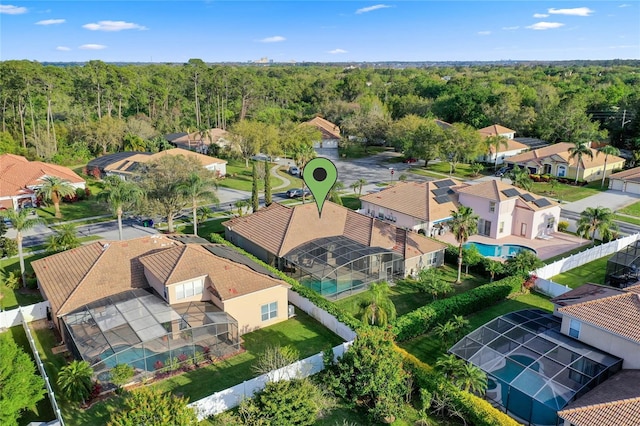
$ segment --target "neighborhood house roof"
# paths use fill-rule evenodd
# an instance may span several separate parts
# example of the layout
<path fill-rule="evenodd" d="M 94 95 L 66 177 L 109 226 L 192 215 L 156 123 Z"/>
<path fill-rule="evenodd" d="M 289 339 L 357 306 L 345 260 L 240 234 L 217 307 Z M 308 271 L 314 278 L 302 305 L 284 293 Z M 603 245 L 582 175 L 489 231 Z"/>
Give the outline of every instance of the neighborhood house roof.
<path fill-rule="evenodd" d="M 577 167 L 578 156 L 571 158 L 568 150 L 574 146 L 573 143 L 562 142 L 509 157 L 506 161 L 510 163 L 526 163 L 530 161 L 540 166 L 547 160 L 568 164 L 570 166 Z M 600 153 L 596 149 L 590 148 L 593 155 L 593 159 L 583 154 L 580 169 L 587 169 L 604 165 L 606 155 Z M 609 155 L 607 159 L 607 164 L 615 164 L 626 161 L 622 158 L 617 156 Z"/>
<path fill-rule="evenodd" d="M 176 156 L 181 155 L 190 161 L 198 161 L 205 167 L 214 164 L 226 164 L 227 162 L 223 160 L 205 155 L 185 149 L 179 148 L 174 148 L 153 154 L 147 153 L 137 153 L 134 155 L 119 159 L 114 158 L 114 161 L 103 166 L 104 171 L 110 172 L 127 173 L 133 173 L 141 163 L 147 163 L 166 156 Z"/>
<path fill-rule="evenodd" d="M 507 128 L 499 124 L 495 124 L 478 130 L 481 135 L 487 137 L 492 136 L 496 136 L 508 134 L 515 134 L 516 131 Z"/>
<path fill-rule="evenodd" d="M 335 124 L 321 117 L 316 117 L 306 122 L 306 123 L 314 126 L 318 128 L 322 135 L 322 139 L 340 139 L 340 131 L 339 127 Z"/>
<path fill-rule="evenodd" d="M 506 144 L 506 148 L 504 143 L 499 144 L 498 149 L 498 153 L 513 151 L 518 150 L 524 150 L 529 148 L 529 147 L 515 140 L 511 139 L 503 139 Z M 490 149 L 491 154 L 495 154 L 495 146 L 492 145 L 489 149 Z"/>
<path fill-rule="evenodd" d="M 610 175 L 608 179 L 617 179 L 625 181 L 636 182 L 640 182 L 640 167 L 636 167 L 628 170 L 623 171 Z"/>
<path fill-rule="evenodd" d="M 552 299 L 551 302 L 559 306 L 567 306 L 588 301 L 597 300 L 602 298 L 620 294 L 626 291 L 612 287 L 589 283 L 586 283 Z"/>
<path fill-rule="evenodd" d="M 497 202 L 501 202 L 510 199 L 516 198 L 516 202 L 518 206 L 524 207 L 535 211 L 558 206 L 557 202 L 545 198 L 541 198 L 537 195 L 497 180 L 491 180 L 460 188 L 455 190 L 461 194 L 466 194 L 475 196 Z"/>

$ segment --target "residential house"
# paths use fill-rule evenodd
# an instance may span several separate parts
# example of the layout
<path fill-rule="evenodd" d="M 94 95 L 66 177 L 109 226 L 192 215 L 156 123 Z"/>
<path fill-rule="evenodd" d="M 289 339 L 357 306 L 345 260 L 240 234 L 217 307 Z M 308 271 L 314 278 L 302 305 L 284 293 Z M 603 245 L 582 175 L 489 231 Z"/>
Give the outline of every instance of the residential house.
<path fill-rule="evenodd" d="M 483 138 L 498 136 L 505 139 L 506 144 L 499 144 L 497 151 L 495 146 L 491 146 L 488 153 L 481 155 L 477 160 L 493 164 L 503 164 L 506 158 L 512 157 L 528 149 L 528 146 L 515 140 L 514 137 L 516 132 L 498 124 L 495 124 L 478 130 L 478 131 Z"/>
<path fill-rule="evenodd" d="M 537 195 L 497 180 L 492 180 L 456 189 L 459 203 L 472 209 L 475 215 L 479 215 L 478 234 L 497 239 L 512 235 L 518 236 L 529 239 L 542 238 L 548 238 L 549 234 L 556 232 L 561 210 L 559 203 Z"/>
<path fill-rule="evenodd" d="M 306 124 L 314 126 L 321 132 L 321 139 L 313 142 L 313 149 L 338 149 L 339 143 L 341 137 L 340 128 L 335 124 L 321 117 L 316 117 L 304 123 Z"/>
<path fill-rule="evenodd" d="M 640 194 L 640 166 L 613 174 L 609 175 L 609 189 L 617 190 L 634 194 Z"/>
<path fill-rule="evenodd" d="M 226 239 L 266 262 L 286 272 L 303 284 L 330 298 L 338 298 L 367 288 L 370 283 L 382 280 L 389 280 L 415 273 L 422 268 L 442 265 L 446 245 L 405 229 L 353 211 L 326 200 L 320 217 L 315 203 L 307 203 L 290 207 L 275 203 L 248 216 L 234 218 L 223 223 Z"/>
<path fill-rule="evenodd" d="M 582 156 L 579 166 L 577 157 L 570 158 L 569 150 L 575 144 L 562 142 L 526 152 L 510 157 L 506 160 L 507 164 L 528 168 L 532 174 L 548 174 L 553 176 L 571 179 L 575 179 L 577 173 L 578 179 L 589 182 L 602 179 L 603 175 L 609 176 L 615 170 L 622 169 L 625 160 L 621 157 L 609 155 L 607 160 L 606 169 L 604 171 L 605 155 L 590 147 L 593 157 Z"/>
<path fill-rule="evenodd" d="M 10 154 L 4 154 L 0 156 L 0 208 L 11 209 L 16 209 L 35 206 L 37 197 L 36 193 L 38 188 L 43 184 L 43 178 L 48 177 L 56 177 L 64 180 L 70 183 L 73 187 L 85 189 L 85 180 L 69 168 L 39 161 L 30 161 L 21 156 Z"/>
<path fill-rule="evenodd" d="M 406 228 L 433 237 L 446 232 L 446 222 L 451 219 L 451 212 L 458 210 L 458 198 L 455 189 L 467 185 L 454 179 L 442 179 L 428 182 L 399 182 L 381 191 L 360 197 L 361 207 L 358 212 L 390 222 L 400 228 Z"/>
<path fill-rule="evenodd" d="M 231 139 L 229 134 L 226 130 L 218 128 L 213 128 L 202 132 L 201 131 L 186 133 L 187 132 L 174 133 L 165 135 L 166 140 L 175 147 L 197 152 L 201 154 L 207 155 L 211 149 L 211 145 L 216 145 L 220 148 L 223 148 L 231 146 Z"/>

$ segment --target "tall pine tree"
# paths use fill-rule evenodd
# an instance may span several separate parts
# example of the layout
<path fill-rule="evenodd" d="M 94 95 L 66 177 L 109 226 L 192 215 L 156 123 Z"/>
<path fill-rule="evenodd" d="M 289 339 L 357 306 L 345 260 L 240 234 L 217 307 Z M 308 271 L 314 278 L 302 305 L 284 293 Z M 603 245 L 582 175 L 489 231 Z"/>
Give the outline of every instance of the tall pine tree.
<path fill-rule="evenodd" d="M 258 178 L 258 174 L 256 164 L 254 160 L 252 168 L 252 175 L 253 179 L 252 186 L 252 196 L 251 200 L 253 212 L 258 211 L 259 207 L 259 197 Z"/>
<path fill-rule="evenodd" d="M 265 169 L 264 178 L 264 192 L 265 206 L 269 206 L 272 202 L 271 184 L 270 179 L 270 175 L 269 164 L 267 160 L 265 160 L 264 165 L 264 171 Z"/>

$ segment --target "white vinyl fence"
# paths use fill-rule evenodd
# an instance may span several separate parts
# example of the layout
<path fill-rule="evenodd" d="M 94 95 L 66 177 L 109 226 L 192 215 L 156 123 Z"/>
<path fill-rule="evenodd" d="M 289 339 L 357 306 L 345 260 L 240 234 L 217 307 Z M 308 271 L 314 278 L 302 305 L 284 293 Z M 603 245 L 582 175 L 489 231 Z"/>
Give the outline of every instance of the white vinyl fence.
<path fill-rule="evenodd" d="M 302 310 L 324 325 L 327 328 L 346 341 L 351 341 L 355 339 L 356 335 L 355 331 L 350 329 L 347 325 L 337 320 L 337 318 L 331 314 L 313 304 L 313 303 L 293 290 L 289 289 L 288 292 L 288 300 Z"/>
<path fill-rule="evenodd" d="M 50 306 L 49 301 L 46 301 L 10 310 L 0 312 L 0 329 L 8 328 L 20 325 L 23 321 L 23 317 L 26 322 L 29 322 L 47 318 L 47 310 Z M 22 316 L 19 314 L 22 313 Z"/>
<path fill-rule="evenodd" d="M 535 287 L 537 291 L 553 298 L 565 293 L 572 289 L 568 286 L 562 285 L 546 279 L 538 278 L 535 283 Z"/>

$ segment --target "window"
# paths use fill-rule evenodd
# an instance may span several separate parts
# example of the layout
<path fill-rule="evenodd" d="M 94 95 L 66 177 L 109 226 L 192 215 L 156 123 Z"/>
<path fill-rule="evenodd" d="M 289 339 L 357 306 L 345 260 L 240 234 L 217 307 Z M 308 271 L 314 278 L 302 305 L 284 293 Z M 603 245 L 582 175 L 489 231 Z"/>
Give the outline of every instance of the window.
<path fill-rule="evenodd" d="M 502 222 L 499 222 L 499 233 L 503 233 L 504 231 L 504 221 L 500 221 Z"/>
<path fill-rule="evenodd" d="M 199 280 L 195 281 L 178 285 L 175 287 L 176 295 L 176 299 L 179 300 L 197 295 L 203 294 L 203 280 Z"/>
<path fill-rule="evenodd" d="M 559 165 L 557 169 L 557 176 L 560 177 L 565 177 L 566 175 L 566 166 L 562 165 Z"/>
<path fill-rule="evenodd" d="M 569 335 L 577 339 L 579 336 L 581 327 L 581 323 L 577 320 L 571 319 L 570 322 Z"/>
<path fill-rule="evenodd" d="M 262 321 L 266 321 L 277 317 L 277 302 L 271 302 L 273 303 L 266 304 L 261 306 L 261 317 Z"/>
<path fill-rule="evenodd" d="M 489 211 L 491 212 L 495 212 L 496 203 L 494 202 L 490 202 L 489 207 Z"/>

